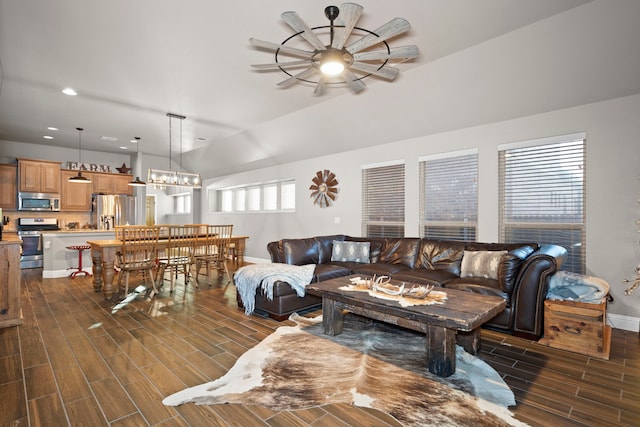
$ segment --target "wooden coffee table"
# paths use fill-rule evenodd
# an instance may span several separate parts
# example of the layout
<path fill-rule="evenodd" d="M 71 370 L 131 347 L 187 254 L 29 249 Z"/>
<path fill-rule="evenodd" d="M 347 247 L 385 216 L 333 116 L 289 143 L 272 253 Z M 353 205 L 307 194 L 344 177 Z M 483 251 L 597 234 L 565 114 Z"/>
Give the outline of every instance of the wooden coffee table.
<path fill-rule="evenodd" d="M 361 291 L 352 291 L 339 289 L 351 284 L 350 279 L 357 276 L 353 275 L 310 284 L 306 290 L 322 295 L 323 321 L 324 333 L 332 336 L 342 333 L 344 312 L 345 310 L 359 315 L 418 331 L 426 334 L 426 356 L 429 372 L 442 377 L 452 376 L 456 369 L 456 361 L 455 346 L 457 341 L 469 353 L 474 354 L 478 353 L 480 342 L 480 326 L 505 309 L 506 301 L 499 297 L 483 295 L 446 288 L 436 288 L 447 293 L 447 299 L 443 304 L 421 305 L 403 307 L 396 301 L 382 299 Z M 393 285 L 403 282 L 392 281 Z"/>

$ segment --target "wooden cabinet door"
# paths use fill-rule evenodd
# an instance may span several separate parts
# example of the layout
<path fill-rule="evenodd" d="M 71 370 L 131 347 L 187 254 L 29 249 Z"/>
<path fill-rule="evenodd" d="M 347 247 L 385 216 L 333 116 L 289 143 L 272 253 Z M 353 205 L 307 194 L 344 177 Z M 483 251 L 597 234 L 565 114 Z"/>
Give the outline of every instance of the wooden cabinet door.
<path fill-rule="evenodd" d="M 27 161 L 19 161 L 19 174 L 20 180 L 19 187 L 19 191 L 26 192 L 32 192 L 36 193 L 40 192 L 40 166 L 37 162 Z"/>
<path fill-rule="evenodd" d="M 13 210 L 17 210 L 17 166 L 6 164 L 0 164 L 0 208 L 4 209 Z"/>
<path fill-rule="evenodd" d="M 18 159 L 19 179 L 19 191 L 39 193 L 60 193 L 60 163 L 58 162 Z"/>
<path fill-rule="evenodd" d="M 0 244 L 0 328 L 22 324 L 20 301 L 20 285 L 21 281 L 19 260 L 21 247 L 19 243 L 11 244 L 3 244 Z"/>
<path fill-rule="evenodd" d="M 114 194 L 122 194 L 133 195 L 133 187 L 128 184 L 134 179 L 131 175 L 114 175 Z"/>
<path fill-rule="evenodd" d="M 92 175 L 93 187 L 93 192 L 96 193 L 109 194 L 113 194 L 114 186 L 112 176 L 114 176 L 110 174 L 96 173 Z"/>
<path fill-rule="evenodd" d="M 60 193 L 61 188 L 60 173 L 60 164 L 54 163 L 43 163 L 40 165 L 41 169 L 41 192 L 48 193 Z"/>
<path fill-rule="evenodd" d="M 78 171 L 72 170 L 62 170 L 60 174 L 61 178 L 61 210 L 66 211 L 82 211 L 87 212 L 91 210 L 91 197 L 93 190 L 92 183 L 76 183 L 68 182 L 69 178 L 77 175 Z M 93 175 L 87 172 L 83 172 L 83 175 L 93 180 Z"/>

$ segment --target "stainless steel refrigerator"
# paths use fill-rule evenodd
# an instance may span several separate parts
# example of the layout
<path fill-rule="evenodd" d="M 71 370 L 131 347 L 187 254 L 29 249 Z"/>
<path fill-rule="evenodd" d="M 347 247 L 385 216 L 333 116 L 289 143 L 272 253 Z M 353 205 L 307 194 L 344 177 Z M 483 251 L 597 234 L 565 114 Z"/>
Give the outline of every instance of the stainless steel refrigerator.
<path fill-rule="evenodd" d="M 92 197 L 92 225 L 96 228 L 102 230 L 110 230 L 117 225 L 132 225 L 136 224 L 136 197 L 125 195 L 106 195 L 94 194 Z"/>

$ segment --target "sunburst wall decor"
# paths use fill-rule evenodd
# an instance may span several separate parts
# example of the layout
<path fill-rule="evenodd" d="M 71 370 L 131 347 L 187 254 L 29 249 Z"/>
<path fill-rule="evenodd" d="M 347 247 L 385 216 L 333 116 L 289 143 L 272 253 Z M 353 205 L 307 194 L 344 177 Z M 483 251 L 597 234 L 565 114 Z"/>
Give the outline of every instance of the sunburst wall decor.
<path fill-rule="evenodd" d="M 313 184 L 309 188 L 311 191 L 310 197 L 313 199 L 313 203 L 322 207 L 330 207 L 335 200 L 338 192 L 337 184 L 338 186 L 338 181 L 334 173 L 326 169 L 322 171 L 317 171 L 315 176 L 312 179 Z"/>

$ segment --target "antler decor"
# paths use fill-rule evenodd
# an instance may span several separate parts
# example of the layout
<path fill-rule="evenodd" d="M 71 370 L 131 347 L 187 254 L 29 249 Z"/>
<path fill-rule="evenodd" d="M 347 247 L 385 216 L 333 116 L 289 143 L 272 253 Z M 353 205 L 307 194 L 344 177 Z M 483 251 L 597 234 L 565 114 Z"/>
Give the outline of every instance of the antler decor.
<path fill-rule="evenodd" d="M 312 179 L 313 184 L 309 188 L 311 192 L 310 196 L 313 200 L 313 202 L 321 207 L 330 207 L 335 200 L 338 190 L 337 186 L 338 182 L 334 173 L 326 169 L 323 171 L 317 171 L 315 176 Z"/>

